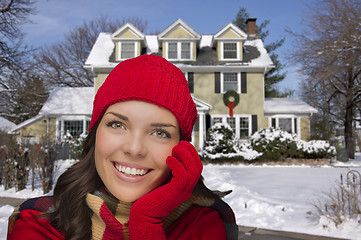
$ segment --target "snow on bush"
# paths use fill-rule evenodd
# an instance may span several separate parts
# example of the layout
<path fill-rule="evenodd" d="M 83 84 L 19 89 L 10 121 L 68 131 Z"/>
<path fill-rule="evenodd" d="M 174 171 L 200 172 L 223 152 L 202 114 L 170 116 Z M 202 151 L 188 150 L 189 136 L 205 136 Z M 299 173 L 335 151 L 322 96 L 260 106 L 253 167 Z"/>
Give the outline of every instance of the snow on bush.
<path fill-rule="evenodd" d="M 228 124 L 222 123 L 217 123 L 208 130 L 203 155 L 205 159 L 226 161 L 241 160 L 247 160 L 249 161 L 258 159 L 271 160 L 278 160 L 282 158 L 292 157 L 293 158 L 322 158 L 334 156 L 336 152 L 335 148 L 330 145 L 327 141 L 319 140 L 307 141 L 299 140 L 295 134 L 291 134 L 279 128 L 264 128 L 250 136 L 249 141 L 241 141 L 237 138 Z"/>
<path fill-rule="evenodd" d="M 210 128 L 207 132 L 206 142 L 203 153 L 203 157 L 209 159 L 213 160 L 218 159 L 222 159 L 241 158 L 247 160 L 253 160 L 262 155 L 252 149 L 250 143 L 240 144 L 239 140 L 236 136 L 233 131 L 228 124 L 222 123 L 217 123 Z"/>

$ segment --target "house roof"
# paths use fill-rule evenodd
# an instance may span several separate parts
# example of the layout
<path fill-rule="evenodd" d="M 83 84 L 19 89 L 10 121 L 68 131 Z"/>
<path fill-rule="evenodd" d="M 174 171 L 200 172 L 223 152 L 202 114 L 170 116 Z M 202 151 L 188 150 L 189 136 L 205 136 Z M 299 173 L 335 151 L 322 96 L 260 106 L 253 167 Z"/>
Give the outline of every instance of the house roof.
<path fill-rule="evenodd" d="M 53 90 L 49 96 L 47 100 L 41 109 L 38 115 L 92 115 L 92 105 L 94 94 L 94 87 L 58 87 Z"/>
<path fill-rule="evenodd" d="M 17 126 L 16 125 L 16 124 L 13 123 L 6 119 L 2 117 L 0 117 L 0 130 L 7 131 Z"/>
<path fill-rule="evenodd" d="M 264 111 L 265 115 L 270 114 L 310 114 L 317 113 L 317 110 L 305 102 L 299 99 L 295 98 L 266 98 L 264 104 Z"/>
<path fill-rule="evenodd" d="M 179 24 L 194 35 L 196 36 L 196 39 L 200 39 L 199 48 L 196 61 L 188 61 L 176 64 L 179 68 L 192 67 L 200 68 L 203 67 L 220 67 L 222 68 L 226 66 L 230 68 L 240 67 L 249 69 L 253 68 L 257 69 L 261 68 L 267 71 L 274 67 L 273 63 L 265 48 L 261 39 L 247 40 L 244 41 L 244 46 L 243 61 L 234 61 L 230 62 L 218 61 L 217 53 L 213 46 L 216 35 L 201 35 L 196 32 L 183 21 L 179 19 L 170 26 L 159 35 L 144 35 L 145 51 L 148 54 L 160 54 L 161 48 L 159 41 L 163 35 L 170 31 Z M 94 68 L 111 70 L 119 63 L 114 60 L 115 45 L 112 40 L 112 33 L 100 33 L 85 63 L 85 68 L 93 70 Z M 245 33 L 233 24 L 229 24 L 216 34 L 221 34 L 226 30 L 230 29 L 237 32 L 242 38 L 246 36 Z"/>

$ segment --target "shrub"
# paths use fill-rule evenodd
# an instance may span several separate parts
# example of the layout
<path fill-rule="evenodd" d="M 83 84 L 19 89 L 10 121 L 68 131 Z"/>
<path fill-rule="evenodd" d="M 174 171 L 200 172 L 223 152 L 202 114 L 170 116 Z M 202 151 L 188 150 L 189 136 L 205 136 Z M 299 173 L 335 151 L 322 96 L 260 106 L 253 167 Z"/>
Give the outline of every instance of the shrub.
<path fill-rule="evenodd" d="M 244 160 L 252 160 L 256 159 L 260 154 L 251 148 L 250 144 L 240 144 L 240 143 L 233 131 L 228 124 L 222 123 L 217 123 L 210 128 L 207 132 L 205 145 L 203 153 L 203 157 L 215 163 L 230 162 L 238 162 Z"/>
<path fill-rule="evenodd" d="M 278 160 L 284 158 L 328 158 L 334 156 L 336 152 L 334 147 L 331 146 L 327 141 L 321 140 L 315 140 L 308 142 L 302 141 L 304 140 L 299 140 L 295 134 L 291 134 L 279 128 L 264 128 L 254 134 L 250 137 L 251 147 L 258 152 L 262 153 L 260 159 L 267 160 Z"/>
<path fill-rule="evenodd" d="M 310 211 L 309 213 L 311 216 L 311 221 L 322 224 L 324 228 L 328 228 L 330 224 L 334 225 L 335 227 L 339 227 L 343 223 L 349 220 L 354 219 L 361 223 L 361 187 L 359 182 L 351 181 L 347 184 L 343 184 L 341 180 L 341 183 L 337 183 L 329 192 L 325 192 L 321 198 L 311 204 L 314 208 L 314 211 Z M 352 173 L 352 177 L 356 176 Z M 358 179 L 360 176 L 358 174 Z"/>

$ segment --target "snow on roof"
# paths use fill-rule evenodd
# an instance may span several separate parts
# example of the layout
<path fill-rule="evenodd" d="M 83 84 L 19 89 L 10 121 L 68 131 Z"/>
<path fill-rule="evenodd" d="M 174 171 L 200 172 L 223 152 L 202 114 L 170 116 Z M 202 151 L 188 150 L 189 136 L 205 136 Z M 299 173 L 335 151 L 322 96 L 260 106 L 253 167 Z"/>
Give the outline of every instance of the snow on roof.
<path fill-rule="evenodd" d="M 109 59 L 113 52 L 115 46 L 111 38 L 111 33 L 107 33 L 101 32 L 98 37 L 90 52 L 90 53 L 85 63 L 85 65 L 112 65 L 109 60 Z"/>
<path fill-rule="evenodd" d="M 156 35 L 147 35 L 146 34 L 145 39 L 147 46 L 147 54 L 156 53 L 160 50 L 159 49 L 158 36 Z"/>
<path fill-rule="evenodd" d="M 260 53 L 260 55 L 258 58 L 251 60 L 250 65 L 251 66 L 265 66 L 273 65 L 273 63 L 270 57 L 265 48 L 262 40 L 260 39 L 256 39 L 254 40 L 249 40 L 245 41 L 244 46 L 252 46 L 257 48 Z"/>
<path fill-rule="evenodd" d="M 317 110 L 303 101 L 299 99 L 293 98 L 266 98 L 264 104 L 264 113 L 267 114 L 280 114 L 305 113 L 309 114 L 313 113 L 317 113 Z"/>
<path fill-rule="evenodd" d="M 13 123 L 2 117 L 0 117 L 0 130 L 7 131 L 17 126 L 16 125 L 16 124 Z"/>
<path fill-rule="evenodd" d="M 201 38 L 200 44 L 200 48 L 207 47 L 212 47 L 213 37 L 213 35 L 202 35 Z"/>
<path fill-rule="evenodd" d="M 94 95 L 94 87 L 76 87 L 78 88 L 70 87 L 59 87 L 54 89 L 40 111 L 38 115 L 92 115 L 92 106 Z"/>

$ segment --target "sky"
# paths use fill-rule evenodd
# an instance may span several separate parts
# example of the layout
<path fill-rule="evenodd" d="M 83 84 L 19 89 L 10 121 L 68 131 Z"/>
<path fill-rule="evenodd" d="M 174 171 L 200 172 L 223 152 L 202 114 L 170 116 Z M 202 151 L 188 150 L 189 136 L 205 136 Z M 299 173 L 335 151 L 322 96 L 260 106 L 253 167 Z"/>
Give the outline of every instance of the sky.
<path fill-rule="evenodd" d="M 234 20 L 240 8 L 245 7 L 252 18 L 257 18 L 257 24 L 270 19 L 270 24 L 268 25 L 269 35 L 266 39 L 265 44 L 270 43 L 285 37 L 285 43 L 278 51 L 280 61 L 285 65 L 287 73 L 287 78 L 278 86 L 282 89 L 286 88 L 298 91 L 298 84 L 301 77 L 296 71 L 296 67 L 287 60 L 287 56 L 293 44 L 290 36 L 285 33 L 285 29 L 288 28 L 296 32 L 300 32 L 303 28 L 301 21 L 301 17 L 307 10 L 306 4 L 311 4 L 314 0 L 226 0 L 222 1 L 216 0 L 184 0 L 180 1 L 160 0 L 136 0 L 132 1 L 126 0 L 64 0 L 60 1 L 50 0 L 37 0 L 35 7 L 38 13 L 30 17 L 31 23 L 25 23 L 22 28 L 26 34 L 25 41 L 28 44 L 36 47 L 53 44 L 58 42 L 64 40 L 64 34 L 68 32 L 75 27 L 82 25 L 85 21 L 89 21 L 96 18 L 101 15 L 122 19 L 132 17 L 138 17 L 148 22 L 145 34 L 157 31 L 163 31 L 175 21 L 180 18 L 200 34 L 215 34 L 225 26 Z"/>

